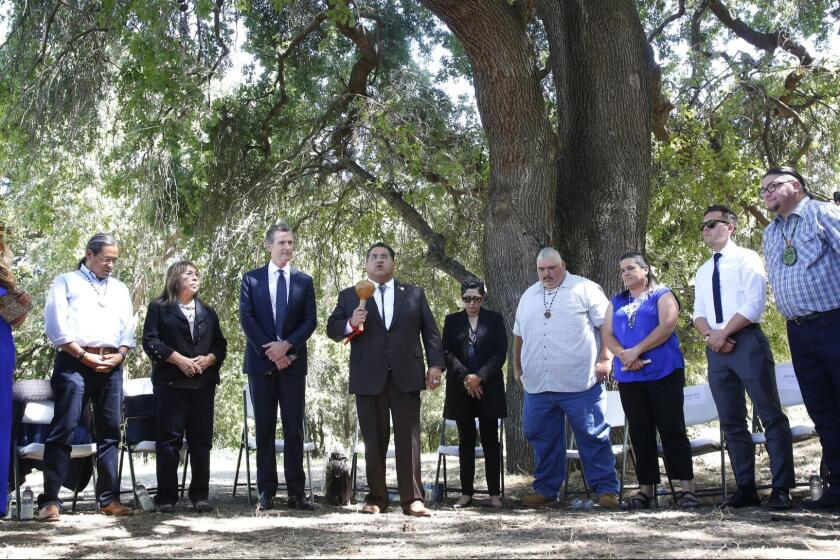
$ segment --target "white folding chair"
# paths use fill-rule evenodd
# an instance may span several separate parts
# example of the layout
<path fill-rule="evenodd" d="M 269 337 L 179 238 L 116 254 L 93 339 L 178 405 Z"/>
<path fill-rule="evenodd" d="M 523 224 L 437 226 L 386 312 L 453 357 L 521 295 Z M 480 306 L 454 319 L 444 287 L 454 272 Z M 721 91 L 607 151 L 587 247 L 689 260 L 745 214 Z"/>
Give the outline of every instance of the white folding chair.
<path fill-rule="evenodd" d="M 357 484 L 358 475 L 358 455 L 365 455 L 365 445 L 360 433 L 360 429 L 358 417 L 356 417 L 353 439 L 351 468 L 352 488 L 352 500 L 355 504 L 357 500 L 357 493 L 365 489 Z M 386 453 L 386 459 L 395 459 L 395 446 L 389 439 L 389 446 Z M 393 431 L 393 422 L 391 418 L 390 425 L 392 433 Z M 398 490 L 395 488 L 388 488 L 388 490 Z"/>
<path fill-rule="evenodd" d="M 718 414 L 715 403 L 708 384 L 683 387 L 685 427 L 707 424 L 718 420 Z M 718 438 L 708 437 L 689 438 L 692 456 L 698 456 L 711 453 L 719 453 L 721 468 L 721 490 L 724 502 L 727 496 L 726 483 L 725 456 L 722 427 L 718 426 L 719 433 Z M 669 478 L 673 498 L 676 503 L 676 492 L 672 482 Z M 657 447 L 660 455 L 665 459 L 661 442 Z M 712 488 L 704 491 L 716 493 L 716 489 Z"/>
<path fill-rule="evenodd" d="M 441 424 L 439 441 L 437 469 L 435 483 L 435 488 L 437 488 L 440 480 L 441 466 L 443 467 L 444 480 L 443 489 L 443 493 L 444 500 L 448 498 L 447 457 L 459 457 L 459 444 L 447 444 L 446 435 L 447 429 L 457 431 L 457 424 L 455 420 L 445 418 Z M 505 474 L 504 455 L 504 420 L 500 417 L 497 422 L 497 428 L 500 445 L 501 492 L 501 497 L 504 498 L 504 491 L 505 487 L 504 478 Z M 480 443 L 480 438 L 477 438 L 477 444 L 474 451 L 474 455 L 476 459 L 485 457 L 484 450 Z M 479 419 L 475 418 L 475 425 L 477 431 L 479 427 Z M 451 491 L 462 491 L 462 488 L 452 488 Z M 484 491 L 476 490 L 477 493 L 487 493 Z"/>
<path fill-rule="evenodd" d="M 250 451 L 256 451 L 256 436 L 249 436 L 249 420 L 254 423 L 255 419 L 249 384 L 246 382 L 242 391 L 244 416 L 243 421 L 243 427 L 232 495 L 235 497 L 238 486 L 247 485 L 248 497 L 248 504 L 251 503 L 252 486 L 250 464 Z M 307 483 L 310 501 L 315 501 L 312 489 L 311 460 L 310 456 L 316 449 L 314 442 L 308 441 L 308 432 L 305 417 L 303 436 L 304 440 L 303 449 L 306 458 L 307 468 Z M 243 452 L 245 456 L 247 481 L 242 483 L 238 480 Z M 275 454 L 283 454 L 285 449 L 285 443 L 283 439 L 275 439 Z M 280 409 L 278 404 L 278 420 L 280 417 Z M 286 485 L 281 483 L 281 487 Z"/>
<path fill-rule="evenodd" d="M 118 476 L 121 482 L 125 455 L 128 454 L 128 460 L 131 479 L 131 490 L 134 496 L 135 505 L 140 509 L 140 504 L 136 489 L 136 476 L 134 464 L 134 454 L 141 454 L 147 456 L 156 453 L 156 416 L 154 404 L 154 393 L 151 378 L 146 377 L 127 380 L 123 385 L 123 399 L 121 431 L 120 454 Z M 189 455 L 185 438 L 182 444 L 183 459 L 184 463 L 180 490 L 182 499 L 184 494 Z M 156 492 L 156 487 L 146 488 L 151 493 Z"/>
<path fill-rule="evenodd" d="M 783 408 L 805 405 L 792 363 L 787 362 L 775 365 L 775 374 L 780 403 Z M 806 423 L 791 425 L 790 428 L 793 444 L 818 437 L 814 424 Z M 753 421 L 754 430 L 752 434 L 752 442 L 757 446 L 767 444 L 766 435 L 761 427 L 757 414 L 753 414 Z M 807 480 L 796 484 L 798 486 L 808 485 Z"/>
<path fill-rule="evenodd" d="M 618 391 L 606 391 L 606 406 L 605 419 L 611 428 L 624 427 L 623 443 L 619 444 L 613 444 L 611 447 L 613 455 L 621 460 L 622 464 L 620 481 L 619 500 L 621 500 L 624 487 L 627 453 L 631 453 L 631 460 L 635 461 L 632 455 L 632 447 L 629 440 L 629 432 L 627 428 L 626 419 Z M 568 488 L 572 461 L 577 461 L 580 466 L 582 481 L 584 485 L 584 492 L 589 496 L 590 490 L 586 481 L 585 471 L 581 460 L 580 451 L 576 448 L 574 434 L 568 421 L 565 422 L 566 433 L 569 444 L 566 451 L 566 459 L 567 463 L 566 476 L 563 487 L 563 496 L 569 493 Z"/>
<path fill-rule="evenodd" d="M 21 500 L 20 491 L 20 460 L 27 460 L 44 461 L 45 443 L 35 442 L 20 446 L 15 438 L 13 442 L 14 459 L 13 466 L 16 492 L 17 518 L 20 519 Z M 48 400 L 27 402 L 23 406 L 22 416 L 20 421 L 21 425 L 32 424 L 50 426 L 54 415 L 54 401 Z M 72 460 L 95 456 L 97 449 L 96 443 L 72 444 L 70 456 Z M 72 511 L 75 511 L 79 490 L 76 486 L 73 493 Z"/>

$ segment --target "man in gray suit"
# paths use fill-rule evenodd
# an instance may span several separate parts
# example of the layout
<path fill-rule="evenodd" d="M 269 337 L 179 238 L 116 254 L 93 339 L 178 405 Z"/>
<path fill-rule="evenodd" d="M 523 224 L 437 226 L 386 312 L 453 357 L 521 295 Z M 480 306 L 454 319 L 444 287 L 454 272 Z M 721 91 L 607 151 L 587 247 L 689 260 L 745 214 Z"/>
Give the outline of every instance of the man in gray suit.
<path fill-rule="evenodd" d="M 366 264 L 367 277 L 376 287 L 373 297 L 367 300 L 365 309 L 358 309 L 360 300 L 352 287 L 340 292 L 337 305 L 328 320 L 327 335 L 334 340 L 340 341 L 351 335 L 349 393 L 356 395 L 357 412 L 365 448 L 366 471 L 369 490 L 362 512 L 375 514 L 388 508 L 385 462 L 390 436 L 390 417 L 393 421 L 397 475 L 401 505 L 406 516 L 426 516 L 420 465 L 420 391 L 426 388 L 433 390 L 439 387 L 444 369 L 444 359 L 441 338 L 424 292 L 421 288 L 394 280 L 394 250 L 383 243 L 376 243 L 367 251 Z M 429 368 L 425 370 L 420 342 L 421 337 Z M 362 323 L 364 331 L 357 331 Z"/>
<path fill-rule="evenodd" d="M 755 251 L 740 247 L 731 239 L 736 223 L 736 216 L 727 206 L 715 205 L 707 209 L 700 227 L 704 241 L 714 252 L 714 256 L 701 266 L 695 278 L 694 324 L 699 333 L 706 338 L 709 382 L 725 436 L 738 489 L 724 505 L 736 508 L 761 505 L 755 484 L 755 450 L 747 423 L 744 390 L 748 394 L 766 432 L 773 487 L 767 506 L 776 509 L 789 509 L 792 505 L 788 489 L 795 484 L 791 435 L 788 420 L 781 408 L 776 383 L 774 361 L 768 340 L 762 331 L 759 323 L 764 310 L 767 282 L 761 258 Z"/>

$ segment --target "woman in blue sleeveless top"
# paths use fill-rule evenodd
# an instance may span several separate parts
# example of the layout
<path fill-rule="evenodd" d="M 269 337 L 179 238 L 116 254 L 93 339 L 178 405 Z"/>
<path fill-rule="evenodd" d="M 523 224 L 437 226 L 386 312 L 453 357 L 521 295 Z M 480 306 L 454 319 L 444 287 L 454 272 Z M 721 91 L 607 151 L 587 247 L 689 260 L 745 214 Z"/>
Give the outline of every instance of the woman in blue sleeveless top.
<path fill-rule="evenodd" d="M 8 488 L 8 470 L 10 463 L 12 420 L 12 390 L 16 351 L 12 335 L 11 329 L 23 323 L 26 317 L 26 313 L 9 324 L 0 316 L 0 518 L 6 515 Z M 10 254 L 4 242 L 4 227 L 0 223 L 0 297 L 15 292 L 15 282 L 11 269 Z M 30 296 L 22 291 L 18 298 L 19 302 L 25 305 L 31 301 Z"/>
<path fill-rule="evenodd" d="M 658 285 L 650 267 L 640 253 L 631 252 L 621 256 L 619 268 L 626 290 L 612 297 L 602 330 L 604 341 L 615 356 L 613 367 L 630 432 L 630 437 L 635 454 L 639 492 L 625 502 L 625 509 L 650 509 L 656 486 L 660 480 L 656 435 L 658 430 L 662 443 L 669 479 L 682 482 L 681 508 L 696 507 L 700 504 L 694 491 L 691 448 L 686 432 L 683 409 L 684 361 L 675 332 L 679 311 L 679 303 L 670 288 Z"/>

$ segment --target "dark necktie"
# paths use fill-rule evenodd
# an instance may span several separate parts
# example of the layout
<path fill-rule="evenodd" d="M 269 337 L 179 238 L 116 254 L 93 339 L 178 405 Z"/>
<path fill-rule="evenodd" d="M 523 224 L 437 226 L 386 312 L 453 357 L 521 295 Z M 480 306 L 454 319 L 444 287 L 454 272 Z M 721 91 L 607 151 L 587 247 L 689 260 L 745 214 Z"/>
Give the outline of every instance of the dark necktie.
<path fill-rule="evenodd" d="M 387 328 L 385 316 L 385 300 L 384 300 L 386 288 L 385 284 L 380 284 L 379 289 L 381 296 L 381 311 L 383 323 Z"/>
<path fill-rule="evenodd" d="M 715 312 L 715 319 L 718 324 L 723 323 L 723 317 L 720 280 L 719 265 L 719 261 L 722 256 L 722 253 L 714 253 L 714 265 L 712 278 L 713 300 Z"/>
<path fill-rule="evenodd" d="M 281 269 L 278 273 L 277 285 L 275 303 L 275 326 L 277 338 L 283 339 L 283 326 L 285 317 L 286 305 L 286 284 L 284 271 Z"/>

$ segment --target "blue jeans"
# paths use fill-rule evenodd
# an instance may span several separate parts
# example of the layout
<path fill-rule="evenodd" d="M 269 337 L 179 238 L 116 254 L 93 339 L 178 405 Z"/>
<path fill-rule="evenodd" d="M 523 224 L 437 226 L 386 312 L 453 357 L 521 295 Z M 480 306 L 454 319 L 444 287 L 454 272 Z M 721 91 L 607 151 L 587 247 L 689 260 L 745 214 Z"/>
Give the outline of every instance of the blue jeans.
<path fill-rule="evenodd" d="M 588 485 L 598 496 L 608 493 L 619 493 L 619 482 L 615 472 L 615 461 L 609 437 L 610 427 L 605 420 L 606 392 L 600 383 L 583 392 L 561 392 L 525 393 L 523 419 L 525 436 L 534 449 L 535 465 L 533 488 L 535 492 L 556 500 L 566 475 L 566 451 L 565 420 L 567 416 L 574 433 L 581 458 L 585 478 Z"/>
<path fill-rule="evenodd" d="M 94 417 L 94 426 L 97 448 L 97 467 L 96 494 L 100 507 L 104 507 L 120 497 L 120 481 L 117 475 L 122 397 L 122 365 L 107 373 L 94 372 L 66 353 L 59 351 L 56 358 L 51 384 L 54 396 L 54 415 L 46 442 L 43 461 L 44 493 L 38 497 L 38 507 L 54 504 L 62 506 L 58 494 L 70 465 L 73 436 L 83 408 L 92 401 Z"/>

